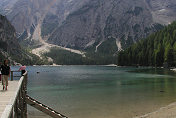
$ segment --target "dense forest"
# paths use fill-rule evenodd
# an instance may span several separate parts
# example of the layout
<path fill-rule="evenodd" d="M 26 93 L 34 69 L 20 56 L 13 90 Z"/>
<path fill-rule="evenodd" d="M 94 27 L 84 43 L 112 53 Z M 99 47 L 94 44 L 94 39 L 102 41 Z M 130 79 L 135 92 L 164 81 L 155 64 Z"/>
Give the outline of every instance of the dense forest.
<path fill-rule="evenodd" d="M 49 63 L 46 59 L 44 60 L 40 59 L 39 57 L 25 50 L 22 50 L 22 54 L 21 52 L 22 57 L 20 57 L 20 58 L 16 55 L 9 54 L 3 51 L 3 54 L 1 50 L 0 49 L 0 63 L 2 63 L 5 59 L 9 59 L 10 63 L 10 65 L 18 64 L 18 63 L 26 65 L 40 65 L 49 64 Z"/>
<path fill-rule="evenodd" d="M 164 65 L 166 65 L 170 67 L 176 66 L 176 21 L 166 27 L 162 30 L 158 32 L 154 33 L 145 39 L 141 40 L 137 43 L 131 46 L 125 50 L 118 53 L 118 65 L 121 66 L 137 66 L 135 65 L 144 66 L 155 66 L 160 67 Z"/>
<path fill-rule="evenodd" d="M 113 64 L 115 61 L 117 64 L 117 56 L 114 56 L 110 54 L 106 54 L 99 52 L 88 51 L 85 55 L 87 57 L 82 57 L 81 55 L 73 53 L 69 51 L 58 48 L 53 48 L 50 50 L 51 51 L 46 53 L 42 56 L 46 57 L 50 57 L 52 58 L 54 63 L 61 65 L 98 65 Z"/>

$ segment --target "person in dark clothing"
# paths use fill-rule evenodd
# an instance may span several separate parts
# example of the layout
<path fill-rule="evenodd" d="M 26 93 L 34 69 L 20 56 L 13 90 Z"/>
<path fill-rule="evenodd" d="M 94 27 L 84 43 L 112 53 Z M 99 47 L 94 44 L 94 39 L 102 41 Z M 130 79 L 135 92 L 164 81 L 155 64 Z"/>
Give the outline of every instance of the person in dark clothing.
<path fill-rule="evenodd" d="M 10 66 L 8 66 L 8 60 L 6 59 L 5 61 L 4 59 L 4 63 L 5 64 L 1 65 L 0 71 L 1 70 L 2 77 L 3 89 L 4 91 L 5 87 L 7 91 L 8 81 L 9 76 L 10 78 Z"/>

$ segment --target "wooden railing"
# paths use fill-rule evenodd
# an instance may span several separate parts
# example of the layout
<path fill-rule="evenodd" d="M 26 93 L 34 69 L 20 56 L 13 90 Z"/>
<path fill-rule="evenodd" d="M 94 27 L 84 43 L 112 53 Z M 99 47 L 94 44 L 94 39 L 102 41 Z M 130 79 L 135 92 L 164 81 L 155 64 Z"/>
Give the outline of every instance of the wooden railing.
<path fill-rule="evenodd" d="M 69 118 L 65 116 L 51 108 L 45 105 L 31 97 L 27 95 L 27 81 L 28 75 L 27 70 L 23 75 L 25 76 L 14 76 L 14 72 L 22 72 L 20 71 L 11 71 L 11 81 L 13 81 L 13 78 L 16 77 L 21 77 L 18 83 L 17 90 L 16 89 L 15 94 L 8 105 L 6 106 L 5 110 L 2 115 L 1 118 L 27 118 L 27 104 L 28 104 L 37 109 L 45 113 L 54 118 Z"/>
<path fill-rule="evenodd" d="M 33 107 L 39 110 L 40 111 L 41 111 L 46 114 L 54 118 L 69 118 L 60 113 L 48 106 L 43 104 L 44 103 L 42 103 L 27 95 L 26 100 L 27 104 L 28 104 Z"/>
<path fill-rule="evenodd" d="M 26 101 L 27 87 L 27 72 L 23 74 L 25 75 L 23 77 L 22 75 L 18 83 L 17 89 L 14 96 L 13 97 L 10 102 L 6 107 L 4 112 L 3 113 L 1 117 L 4 118 L 27 118 L 27 105 Z M 13 81 L 13 77 L 11 75 L 12 79 L 11 77 L 11 81 Z M 15 71 L 11 72 L 12 73 Z"/>
<path fill-rule="evenodd" d="M 21 71 L 11 71 L 11 81 L 13 81 L 14 77 L 21 77 Z M 14 73 L 20 73 L 20 75 L 14 75 Z"/>

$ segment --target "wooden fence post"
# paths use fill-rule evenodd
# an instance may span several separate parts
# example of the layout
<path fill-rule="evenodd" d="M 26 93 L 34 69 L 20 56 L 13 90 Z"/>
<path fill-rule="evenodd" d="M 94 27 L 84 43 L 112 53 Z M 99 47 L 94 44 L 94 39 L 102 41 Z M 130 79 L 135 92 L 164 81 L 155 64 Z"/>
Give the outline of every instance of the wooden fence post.
<path fill-rule="evenodd" d="M 13 81 L 13 71 L 11 71 L 11 81 Z"/>
<path fill-rule="evenodd" d="M 27 118 L 27 104 L 26 100 L 27 90 L 27 79 L 28 75 L 27 73 L 24 77 L 24 86 L 23 84 L 24 90 L 24 117 Z"/>

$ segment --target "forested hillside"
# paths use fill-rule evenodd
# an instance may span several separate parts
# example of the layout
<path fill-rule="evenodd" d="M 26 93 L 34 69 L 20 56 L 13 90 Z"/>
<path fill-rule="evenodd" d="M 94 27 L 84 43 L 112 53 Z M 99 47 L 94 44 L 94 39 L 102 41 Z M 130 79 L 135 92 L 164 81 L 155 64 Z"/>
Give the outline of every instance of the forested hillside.
<path fill-rule="evenodd" d="M 149 36 L 148 38 L 144 39 L 133 45 L 124 51 L 119 52 L 118 57 L 118 65 L 121 66 L 131 66 L 135 65 L 148 66 L 163 66 L 164 63 L 169 65 L 170 66 L 176 66 L 176 21 L 166 27 L 162 30 Z"/>
<path fill-rule="evenodd" d="M 15 29 L 7 19 L 5 16 L 0 15 L 0 62 L 3 62 L 4 59 L 9 59 L 13 65 L 14 64 L 19 63 L 27 65 L 40 64 L 44 64 L 44 61 L 39 59 L 40 58 L 30 53 L 29 52 L 26 48 L 21 47 L 16 36 L 16 32 Z"/>
<path fill-rule="evenodd" d="M 82 57 L 81 55 L 73 53 L 69 51 L 64 50 L 59 48 L 53 48 L 50 50 L 51 51 L 46 53 L 42 56 L 49 57 L 51 57 L 52 58 L 54 63 L 60 65 L 101 65 L 112 64 L 117 63 L 117 55 L 113 54 L 115 55 L 110 54 L 106 54 L 103 52 L 98 52 L 100 51 L 96 52 L 88 51 L 85 55 L 85 57 Z M 102 49 L 101 51 L 103 51 Z"/>

